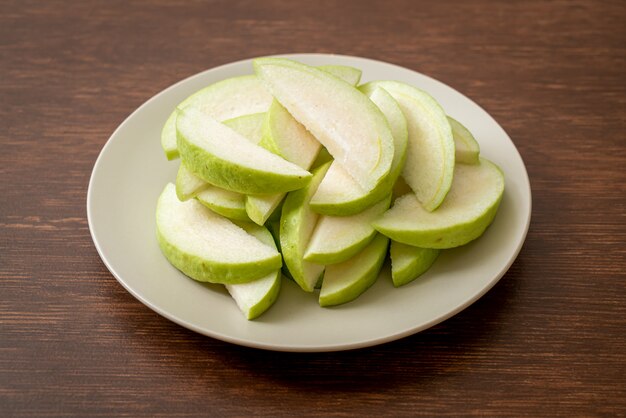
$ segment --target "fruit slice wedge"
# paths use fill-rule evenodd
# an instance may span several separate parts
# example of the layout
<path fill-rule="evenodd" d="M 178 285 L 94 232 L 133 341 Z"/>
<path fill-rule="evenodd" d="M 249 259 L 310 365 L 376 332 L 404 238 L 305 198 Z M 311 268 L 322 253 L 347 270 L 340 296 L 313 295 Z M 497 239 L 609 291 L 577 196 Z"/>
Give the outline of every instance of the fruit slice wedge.
<path fill-rule="evenodd" d="M 409 193 L 397 199 L 393 207 L 378 220 L 373 222 L 373 227 L 393 240 L 418 247 L 443 249 L 463 245 L 479 237 L 494 219 L 504 191 L 504 178 L 500 168 L 482 157 L 480 163 L 475 165 L 460 164 L 456 166 L 453 185 L 441 206 L 434 213 L 424 209 L 414 194 Z"/>
<path fill-rule="evenodd" d="M 209 184 L 194 174 L 181 163 L 178 170 L 176 180 L 176 193 L 179 200 L 184 201 L 194 197 L 203 190 L 209 187 Z"/>
<path fill-rule="evenodd" d="M 289 161 L 305 169 L 309 169 L 316 158 L 321 148 L 321 144 L 304 126 L 294 119 L 288 111 L 275 99 L 271 105 L 267 113 L 263 128 L 262 138 L 260 145 Z"/>
<path fill-rule="evenodd" d="M 234 130 L 254 144 L 258 144 L 261 140 L 262 128 L 265 117 L 265 113 L 254 113 L 256 114 L 245 115 L 226 120 L 224 124 Z M 180 200 L 186 200 L 194 196 L 199 192 L 205 189 L 210 185 L 194 174 L 181 163 L 176 180 L 176 186 L 177 194 Z"/>
<path fill-rule="evenodd" d="M 250 221 L 245 209 L 245 195 L 239 193 L 226 190 L 209 184 L 194 174 L 181 163 L 176 180 L 176 188 L 177 194 L 180 200 L 186 200 L 199 194 L 202 194 L 198 198 L 201 203 L 218 213 L 231 219 L 246 221 Z M 258 144 L 261 139 L 261 134 L 265 113 L 256 113 L 258 114 L 245 115 L 228 120 L 223 123 L 253 143 Z"/>
<path fill-rule="evenodd" d="M 377 233 L 371 225 L 372 221 L 380 217 L 389 207 L 391 200 L 391 195 L 373 206 L 355 215 L 342 217 L 330 216 L 321 216 L 309 241 L 304 257 L 306 261 L 327 265 L 343 262 L 355 255 L 368 245 Z"/>
<path fill-rule="evenodd" d="M 278 101 L 274 99 L 268 111 L 263 128 L 263 135 L 260 145 L 287 160 L 294 163 L 307 170 L 311 168 L 316 161 L 322 147 L 318 140 L 283 107 Z M 263 225 L 270 216 L 284 199 L 285 194 L 266 194 L 262 195 L 249 195 L 246 199 L 246 209 L 250 218 L 259 225 Z M 352 85 L 356 85 L 361 78 L 361 71 L 355 68 L 346 66 L 320 66 L 319 68 L 343 80 Z"/>
<path fill-rule="evenodd" d="M 389 124 L 394 139 L 394 155 L 389 173 L 374 190 L 367 192 L 347 173 L 339 163 L 334 162 L 311 201 L 311 206 L 316 212 L 327 215 L 342 216 L 352 215 L 362 211 L 379 201 L 388 195 L 401 172 L 405 163 L 407 144 L 407 125 L 403 114 L 396 102 L 386 91 L 380 88 L 370 90 L 370 98 L 379 108 L 385 116 Z"/>
<path fill-rule="evenodd" d="M 294 163 L 307 170 L 311 167 L 321 149 L 321 145 L 317 139 L 282 106 L 278 100 L 274 100 L 267 113 L 263 128 L 262 139 L 260 145 L 289 161 Z M 352 67 L 344 66 L 323 66 L 319 68 L 345 81 L 353 86 L 357 84 L 361 76 L 361 71 Z"/>
<path fill-rule="evenodd" d="M 301 188 L 309 181 L 311 174 L 294 164 L 287 161 L 257 145 L 253 144 L 244 137 L 223 124 L 195 109 L 180 110 L 177 117 L 178 147 L 183 163 L 200 178 L 216 186 L 242 193 L 255 193 L 282 192 Z"/>
<path fill-rule="evenodd" d="M 456 163 L 471 164 L 475 164 L 479 163 L 480 148 L 478 143 L 470 131 L 466 127 L 456 120 L 449 116 L 447 117 L 451 127 L 455 146 L 455 157 Z"/>
<path fill-rule="evenodd" d="M 362 71 L 356 68 L 350 66 L 334 65 L 325 65 L 316 67 L 329 73 L 353 86 L 358 85 L 362 75 Z"/>
<path fill-rule="evenodd" d="M 267 149 L 306 170 L 310 168 L 318 155 L 322 145 L 298 122 L 288 112 L 278 101 L 274 100 L 267 113 L 263 127 L 263 132 L 260 145 Z M 256 224 L 263 225 L 268 218 L 278 206 L 285 196 L 284 192 L 277 194 L 248 195 L 245 204 L 248 215 Z"/>
<path fill-rule="evenodd" d="M 263 277 L 281 267 L 282 263 L 280 253 L 274 248 L 263 243 L 223 217 L 212 212 L 194 199 L 182 202 L 176 196 L 175 186 L 169 183 L 159 197 L 156 211 L 157 237 L 160 248 L 171 264 L 191 278 L 200 281 L 226 284 L 247 282 Z M 240 251 L 243 247 L 247 251 Z"/>
<path fill-rule="evenodd" d="M 233 298 L 241 311 L 248 320 L 255 319 L 271 307 L 278 297 L 281 286 L 281 277 L 280 268 L 264 277 L 247 283 L 238 284 L 224 285 Z M 250 223 L 239 224 L 245 231 L 270 247 L 276 248 L 273 237 L 267 228 Z"/>
<path fill-rule="evenodd" d="M 404 285 L 414 280 L 428 270 L 436 260 L 441 250 L 424 248 L 411 246 L 394 241 L 391 241 L 390 247 L 391 269 L 392 280 L 395 287 Z"/>
<path fill-rule="evenodd" d="M 261 142 L 263 125 L 266 117 L 266 112 L 261 113 L 247 114 L 223 121 L 223 124 L 227 126 L 245 138 L 250 142 L 254 144 L 258 144 Z"/>
<path fill-rule="evenodd" d="M 387 254 L 388 238 L 378 233 L 371 243 L 357 255 L 342 263 L 327 266 L 324 276 L 319 298 L 319 304 L 324 307 L 346 303 L 354 300 L 374 284 L 380 272 Z"/>
<path fill-rule="evenodd" d="M 280 193 L 276 194 L 252 195 L 246 195 L 244 204 L 247 215 L 253 222 L 259 225 L 264 225 L 269 218 L 278 208 L 286 195 L 285 193 Z"/>
<path fill-rule="evenodd" d="M 396 81 L 375 81 L 360 87 L 363 91 L 368 92 L 377 87 L 382 87 L 392 95 L 402 109 L 408 125 L 408 142 L 406 162 L 403 169 L 402 175 L 426 210 L 432 211 L 438 207 L 444 199 L 451 186 L 455 162 L 455 153 L 454 142 L 450 125 L 443 110 L 436 100 L 427 93 L 415 87 Z"/>
<path fill-rule="evenodd" d="M 390 170 L 393 153 L 393 139 L 385 117 L 375 105 L 361 92 L 347 83 L 321 70 L 289 60 L 277 58 L 260 58 L 253 61 L 256 74 L 276 99 L 326 147 L 329 152 L 360 185 L 367 191 L 374 189 L 384 178 Z"/>
<path fill-rule="evenodd" d="M 330 162 L 314 170 L 312 179 L 305 188 L 291 192 L 287 196 L 283 204 L 280 222 L 280 245 L 285 263 L 291 276 L 302 289 L 308 292 L 312 292 L 320 276 L 324 270 L 324 266 L 303 260 L 305 250 L 318 219 L 319 215 L 311 210 L 308 203 L 328 169 Z"/>
<path fill-rule="evenodd" d="M 178 109 L 194 108 L 219 121 L 223 121 L 245 115 L 253 114 L 266 111 L 272 102 L 273 98 L 263 87 L 255 75 L 247 75 L 226 79 L 213 84 L 193 94 L 178 105 Z M 179 154 L 177 147 L 176 126 L 177 113 L 175 109 L 166 121 L 161 134 L 161 144 L 168 160 L 178 158 Z"/>
<path fill-rule="evenodd" d="M 196 199 L 201 203 L 213 211 L 223 216 L 233 220 L 244 221 L 250 221 L 245 208 L 245 195 L 227 190 L 207 184 L 207 187 L 196 195 Z"/>

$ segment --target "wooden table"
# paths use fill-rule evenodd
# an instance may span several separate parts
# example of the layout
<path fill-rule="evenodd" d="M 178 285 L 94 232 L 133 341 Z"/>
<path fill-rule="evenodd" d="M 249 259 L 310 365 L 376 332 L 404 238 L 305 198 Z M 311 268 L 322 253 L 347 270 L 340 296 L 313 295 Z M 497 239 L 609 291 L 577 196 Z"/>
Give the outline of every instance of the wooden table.
<path fill-rule="evenodd" d="M 0 20 L 0 415 L 5 416 L 341 416 L 362 415 L 626 416 L 626 39 L 626 7 L 619 1 L 498 2 L 478 1 L 423 2 L 405 1 L 225 1 L 77 2 L 4 0 Z M 528 238 L 516 262 L 495 288 L 472 306 L 446 322 L 411 337 L 380 346 L 348 352 L 311 354 L 279 353 L 239 347 L 193 333 L 157 315 L 128 294 L 104 267 L 89 236 L 85 206 L 88 180 L 97 155 L 116 126 L 145 100 L 178 80 L 211 67 L 244 58 L 286 52 L 329 52 L 374 58 L 418 70 L 456 88 L 482 105 L 509 133 L 525 160 L 533 191 L 533 215 Z"/>

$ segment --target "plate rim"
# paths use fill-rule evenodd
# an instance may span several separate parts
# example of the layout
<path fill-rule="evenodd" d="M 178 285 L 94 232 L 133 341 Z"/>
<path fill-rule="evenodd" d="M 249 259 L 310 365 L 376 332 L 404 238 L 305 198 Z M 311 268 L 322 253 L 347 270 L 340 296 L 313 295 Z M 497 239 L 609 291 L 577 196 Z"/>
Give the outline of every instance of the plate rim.
<path fill-rule="evenodd" d="M 470 306 L 492 289 L 508 271 L 519 255 L 528 235 L 532 214 L 532 191 L 527 168 L 519 151 L 510 137 L 498 122 L 480 105 L 453 87 L 418 71 L 393 63 L 360 56 L 326 53 L 287 53 L 267 56 L 296 59 L 303 57 L 349 59 L 368 62 L 374 65 L 381 64 L 392 66 L 404 71 L 409 71 L 454 91 L 476 106 L 496 124 L 505 133 L 521 163 L 525 188 L 525 193 L 528 197 L 524 210 L 525 215 L 523 231 L 515 248 L 504 268 L 477 292 L 456 307 L 417 326 L 379 337 L 348 343 L 311 345 L 273 344 L 249 340 L 206 329 L 183 319 L 175 314 L 156 305 L 130 286 L 116 270 L 102 248 L 95 231 L 93 210 L 94 180 L 108 150 L 112 145 L 114 139 L 129 123 L 137 113 L 162 96 L 195 78 L 201 77 L 207 73 L 250 62 L 257 57 L 246 58 L 212 67 L 179 80 L 149 98 L 130 113 L 115 129 L 102 147 L 91 171 L 86 198 L 87 219 L 90 235 L 100 258 L 119 284 L 135 298 L 151 310 L 176 324 L 205 336 L 238 345 L 265 350 L 291 352 L 326 352 L 352 350 L 383 344 L 410 336 L 430 328 L 456 315 Z"/>

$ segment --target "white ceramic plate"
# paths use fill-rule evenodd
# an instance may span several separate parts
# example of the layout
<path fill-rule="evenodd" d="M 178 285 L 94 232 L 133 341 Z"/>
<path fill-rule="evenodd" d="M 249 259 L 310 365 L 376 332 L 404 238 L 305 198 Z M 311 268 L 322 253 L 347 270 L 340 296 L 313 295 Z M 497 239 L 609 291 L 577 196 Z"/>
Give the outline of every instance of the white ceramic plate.
<path fill-rule="evenodd" d="M 171 266 L 161 254 L 155 238 L 155 203 L 166 183 L 174 181 L 179 161 L 167 162 L 160 145 L 160 131 L 167 117 L 177 104 L 194 92 L 212 83 L 228 77 L 252 73 L 251 60 L 240 61 L 215 68 L 188 78 L 170 87 L 146 102 L 128 117 L 111 136 L 96 162 L 90 181 L 87 200 L 89 226 L 96 247 L 103 261 L 114 276 L 133 296 L 161 315 L 185 327 L 208 336 L 240 345 L 283 351 L 329 351 L 359 348 L 395 340 L 428 328 L 454 315 L 481 297 L 503 276 L 520 251 L 529 226 L 531 210 L 530 186 L 524 164 L 512 141 L 494 119 L 475 103 L 450 87 L 414 71 L 390 64 L 363 58 L 321 54 L 299 54 L 285 56 L 311 65 L 334 64 L 354 66 L 363 70 L 363 82 L 383 79 L 404 81 L 428 91 L 439 101 L 448 114 L 465 124 L 480 142 L 482 155 L 498 164 L 504 171 L 506 179 L 505 194 L 495 221 L 480 239 L 464 247 L 443 252 L 432 268 L 418 280 L 398 289 L 392 287 L 387 266 L 374 286 L 353 302 L 333 308 L 319 308 L 316 294 L 307 294 L 285 279 L 278 302 L 256 321 L 246 321 L 222 286 L 202 284 L 186 277 Z"/>

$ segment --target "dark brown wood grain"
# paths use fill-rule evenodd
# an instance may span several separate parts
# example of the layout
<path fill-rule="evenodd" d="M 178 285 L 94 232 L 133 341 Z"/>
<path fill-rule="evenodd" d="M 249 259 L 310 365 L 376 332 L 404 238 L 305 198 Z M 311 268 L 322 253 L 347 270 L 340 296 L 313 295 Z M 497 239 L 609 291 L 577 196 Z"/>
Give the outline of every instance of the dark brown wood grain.
<path fill-rule="evenodd" d="M 4 0 L 0 17 L 0 416 L 348 416 L 471 415 L 510 416 L 626 416 L 626 6 L 621 1 L 378 1 L 219 1 L 81 2 Z M 415 69 L 453 86 L 482 105 L 508 131 L 526 162 L 533 191 L 533 216 L 528 238 L 516 262 L 497 286 L 475 304 L 451 319 L 422 333 L 389 344 L 349 352 L 310 354 L 276 353 L 240 347 L 195 334 L 155 314 L 126 292 L 102 264 L 89 236 L 85 207 L 87 184 L 97 154 L 117 125 L 146 99 L 180 79 L 215 66 L 243 58 L 285 52 L 328 52 L 370 57 Z"/>

